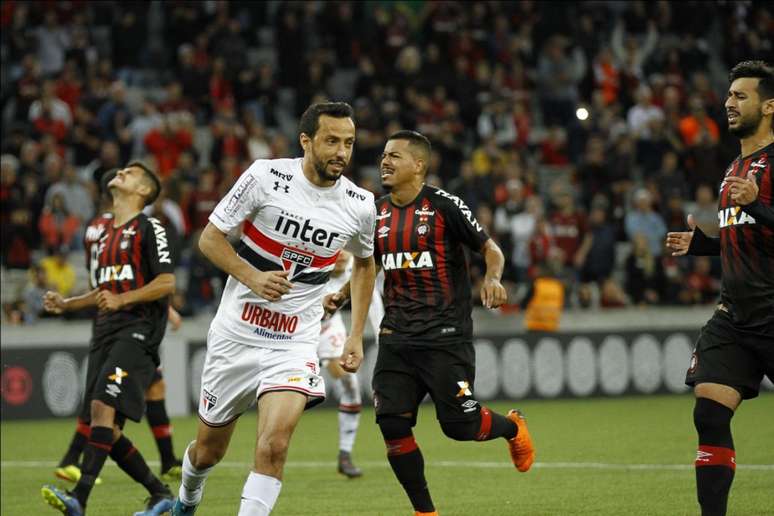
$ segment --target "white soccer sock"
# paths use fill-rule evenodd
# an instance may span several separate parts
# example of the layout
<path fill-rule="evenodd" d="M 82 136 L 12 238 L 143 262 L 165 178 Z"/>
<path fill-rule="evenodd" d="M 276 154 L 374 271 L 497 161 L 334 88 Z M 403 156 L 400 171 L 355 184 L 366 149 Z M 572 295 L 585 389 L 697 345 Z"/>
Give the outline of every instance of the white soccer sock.
<path fill-rule="evenodd" d="M 251 471 L 243 487 L 241 502 L 238 516 L 266 516 L 270 514 L 280 493 L 282 482 L 276 478 L 261 474 Z"/>
<path fill-rule="evenodd" d="M 357 374 L 347 373 L 339 379 L 340 388 L 339 423 L 339 449 L 346 452 L 351 452 L 354 444 L 359 424 L 361 405 L 361 398 Z"/>
<path fill-rule="evenodd" d="M 202 469 L 198 469 L 194 467 L 189 457 L 189 449 L 196 442 L 194 441 L 188 445 L 183 456 L 182 479 L 179 491 L 179 498 L 182 503 L 189 506 L 198 505 L 202 498 L 204 485 L 207 478 L 214 466 Z"/>

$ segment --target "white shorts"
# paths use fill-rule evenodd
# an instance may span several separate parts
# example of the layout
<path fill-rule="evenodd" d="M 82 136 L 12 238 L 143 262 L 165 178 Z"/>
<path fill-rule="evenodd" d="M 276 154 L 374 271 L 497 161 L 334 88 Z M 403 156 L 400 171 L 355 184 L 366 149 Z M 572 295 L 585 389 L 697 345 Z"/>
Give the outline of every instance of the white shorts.
<path fill-rule="evenodd" d="M 217 427 L 229 424 L 250 408 L 263 393 L 274 391 L 295 391 L 306 395 L 308 399 L 306 409 L 318 404 L 325 400 L 325 386 L 314 347 L 307 344 L 284 350 L 251 346 L 235 342 L 210 331 L 208 335 L 207 351 L 201 379 L 201 394 L 199 402 L 199 417 L 207 426 Z"/>
<path fill-rule="evenodd" d="M 337 312 L 329 319 L 322 322 L 322 327 L 319 344 L 317 350 L 317 354 L 320 360 L 326 360 L 335 359 L 341 357 L 347 336 L 346 329 L 342 316 Z"/>

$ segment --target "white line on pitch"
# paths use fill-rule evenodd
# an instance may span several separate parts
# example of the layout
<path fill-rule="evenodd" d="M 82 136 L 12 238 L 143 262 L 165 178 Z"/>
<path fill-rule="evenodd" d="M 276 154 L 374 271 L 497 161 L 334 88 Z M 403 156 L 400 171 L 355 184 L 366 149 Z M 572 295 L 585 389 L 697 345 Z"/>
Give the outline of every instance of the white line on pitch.
<path fill-rule="evenodd" d="M 585 462 L 535 462 L 532 467 L 543 469 L 582 469 L 615 470 L 693 470 L 695 466 L 688 464 L 636 464 Z M 511 463 L 501 462 L 469 461 L 431 461 L 427 463 L 431 467 L 471 467 L 501 469 L 513 469 Z M 1 468 L 56 468 L 56 462 L 41 460 L 2 460 L 0 464 Z M 286 466 L 292 468 L 336 468 L 336 463 L 332 461 L 289 461 Z M 747 470 L 774 471 L 774 464 L 737 464 L 737 469 Z M 252 465 L 248 462 L 224 461 L 217 465 L 222 468 L 248 468 Z M 385 461 L 358 461 L 358 465 L 371 468 L 385 468 L 390 465 Z M 159 466 L 159 461 L 148 461 L 149 466 Z"/>

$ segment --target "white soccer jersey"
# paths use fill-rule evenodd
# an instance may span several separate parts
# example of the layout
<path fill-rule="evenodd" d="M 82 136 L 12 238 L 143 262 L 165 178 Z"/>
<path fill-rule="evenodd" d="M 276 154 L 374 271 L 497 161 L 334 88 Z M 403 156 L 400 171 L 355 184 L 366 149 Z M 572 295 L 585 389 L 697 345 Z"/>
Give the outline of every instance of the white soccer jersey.
<path fill-rule="evenodd" d="M 361 258 L 372 256 L 375 218 L 374 196 L 343 176 L 333 187 L 323 188 L 313 184 L 303 175 L 301 158 L 291 159 L 257 160 L 245 171 L 231 190 L 219 203 L 209 218 L 210 222 L 226 234 L 242 228 L 237 253 L 258 271 L 287 270 L 294 287 L 277 302 L 271 302 L 256 295 L 233 277 L 228 278 L 217 313 L 211 326 L 214 331 L 235 341 L 250 345 L 284 349 L 299 345 L 317 346 L 320 332 L 320 322 L 323 315 L 322 296 L 340 250 L 344 248 Z"/>

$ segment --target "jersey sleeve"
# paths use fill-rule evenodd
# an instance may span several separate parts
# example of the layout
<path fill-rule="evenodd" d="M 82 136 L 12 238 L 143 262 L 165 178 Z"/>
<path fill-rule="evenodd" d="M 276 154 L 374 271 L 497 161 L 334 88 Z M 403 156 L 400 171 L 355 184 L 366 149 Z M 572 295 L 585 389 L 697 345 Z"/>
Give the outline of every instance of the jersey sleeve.
<path fill-rule="evenodd" d="M 160 274 L 167 273 L 174 273 L 175 261 L 168 237 L 167 230 L 158 219 L 149 217 L 143 240 L 145 244 L 144 254 L 143 258 L 148 265 L 150 273 L 151 280 Z"/>
<path fill-rule="evenodd" d="M 260 161 L 256 161 L 243 173 L 228 193 L 217 205 L 209 217 L 209 221 L 224 233 L 230 233 L 241 225 L 251 214 L 260 208 L 264 198 L 260 179 L 263 167 Z"/>
<path fill-rule="evenodd" d="M 756 180 L 759 190 L 759 196 L 751 203 L 741 207 L 742 211 L 753 217 L 757 223 L 769 228 L 774 229 L 774 192 L 771 193 L 767 203 L 762 197 L 760 189 L 764 181 L 764 176 L 768 174 L 768 185 L 774 180 L 774 176 L 771 164 L 770 161 L 763 172 L 756 175 Z"/>
<path fill-rule="evenodd" d="M 349 241 L 345 248 L 359 258 L 366 258 L 373 255 L 374 251 L 374 238 L 376 213 L 375 204 L 372 202 L 367 204 L 367 207 L 360 219 L 360 226 L 358 231 Z"/>
<path fill-rule="evenodd" d="M 442 210 L 446 225 L 449 229 L 451 236 L 468 247 L 473 251 L 480 252 L 483 245 L 490 237 L 464 202 L 459 197 L 448 194 L 444 195 L 438 194 L 445 198 L 441 204 Z"/>

